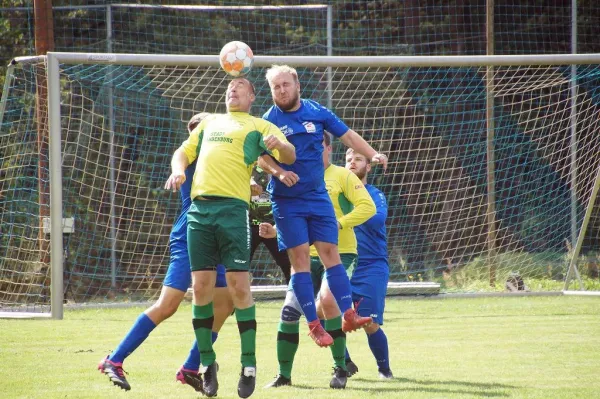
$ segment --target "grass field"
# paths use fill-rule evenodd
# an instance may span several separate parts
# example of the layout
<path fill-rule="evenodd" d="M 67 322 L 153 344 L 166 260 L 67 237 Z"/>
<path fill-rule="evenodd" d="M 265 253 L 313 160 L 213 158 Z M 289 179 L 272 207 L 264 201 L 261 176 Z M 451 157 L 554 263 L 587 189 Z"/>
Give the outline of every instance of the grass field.
<path fill-rule="evenodd" d="M 331 368 L 330 351 L 316 347 L 306 335 L 306 328 L 302 326 L 300 349 L 297 355 L 293 376 L 294 387 L 266 390 L 262 388 L 277 372 L 275 339 L 280 302 L 261 302 L 258 306 L 258 382 L 254 398 L 293 398 L 297 397 L 330 398 L 596 398 L 600 391 L 600 297 L 517 297 L 519 298 L 409 299 L 390 299 L 387 304 L 385 330 L 389 339 L 392 368 L 396 378 L 391 381 L 380 381 L 364 333 L 349 334 L 349 349 L 361 371 L 349 381 L 345 392 L 328 389 Z M 124 364 L 133 390 L 122 391 L 96 370 L 97 362 L 118 344 L 143 308 L 66 311 L 64 321 L 36 320 L 0 320 L 0 398 L 193 398 L 199 396 L 190 388 L 174 382 L 175 371 L 182 363 L 192 342 L 191 309 L 188 303 L 179 312 L 156 329 L 149 338 Z M 225 325 L 215 346 L 220 365 L 218 398 L 237 397 L 236 387 L 240 368 L 237 329 L 232 318 Z"/>

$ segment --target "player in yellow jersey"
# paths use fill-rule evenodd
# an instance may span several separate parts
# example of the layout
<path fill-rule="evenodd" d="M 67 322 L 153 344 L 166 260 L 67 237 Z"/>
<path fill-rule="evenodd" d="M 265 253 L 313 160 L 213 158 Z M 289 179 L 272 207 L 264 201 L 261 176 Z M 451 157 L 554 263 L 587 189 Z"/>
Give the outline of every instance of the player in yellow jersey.
<path fill-rule="evenodd" d="M 353 228 L 369 220 L 376 212 L 375 204 L 359 178 L 350 170 L 331 164 L 329 158 L 331 151 L 331 136 L 325 132 L 323 143 L 323 161 L 325 169 L 324 178 L 326 187 L 334 208 L 339 230 L 338 246 L 341 259 L 346 271 L 350 276 L 357 260 L 357 243 Z M 325 321 L 325 328 L 335 341 L 330 347 L 335 362 L 333 378 L 330 382 L 330 387 L 336 389 L 346 388 L 347 374 L 345 361 L 346 337 L 342 329 L 342 322 L 340 310 L 324 276 L 324 268 L 315 248 L 311 245 L 311 275 L 318 299 L 317 306 L 317 313 L 320 319 Z M 277 341 L 277 351 L 280 368 L 278 377 L 266 387 L 278 387 L 291 384 L 291 371 L 295 354 L 298 346 L 299 330 L 299 319 L 303 312 L 293 291 L 289 288 L 282 310 Z M 267 237 L 276 236 L 276 229 L 271 224 L 261 224 L 262 233 Z"/>
<path fill-rule="evenodd" d="M 268 153 L 282 163 L 289 164 L 295 162 L 295 149 L 274 124 L 248 114 L 255 99 L 254 87 L 246 78 L 236 78 L 229 83 L 226 94 L 227 114 L 213 114 L 204 119 L 175 153 L 172 160 L 172 173 L 164 187 L 168 189 L 178 189 L 185 180 L 185 169 L 192 162 L 197 161 L 191 189 L 192 204 L 188 213 L 188 248 L 192 273 L 193 303 L 193 324 L 204 369 L 203 389 L 207 397 L 216 396 L 218 388 L 216 355 L 213 349 L 211 333 L 214 318 L 213 299 L 217 264 L 223 264 L 227 270 L 227 284 L 232 296 L 241 342 L 241 357 L 242 369 L 238 386 L 238 395 L 244 399 L 254 392 L 256 376 L 256 323 L 255 308 L 251 294 L 248 271 L 250 260 L 250 228 L 248 222 L 248 208 L 251 194 L 249 183 L 253 167 L 260 156 Z"/>

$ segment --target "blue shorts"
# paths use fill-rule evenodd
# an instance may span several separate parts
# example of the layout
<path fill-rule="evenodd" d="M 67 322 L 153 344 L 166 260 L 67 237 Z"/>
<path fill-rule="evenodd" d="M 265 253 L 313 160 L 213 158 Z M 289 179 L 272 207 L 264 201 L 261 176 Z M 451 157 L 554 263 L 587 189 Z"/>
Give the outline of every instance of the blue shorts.
<path fill-rule="evenodd" d="M 185 240 L 170 240 L 170 263 L 164 280 L 162 285 L 185 292 L 191 286 L 191 271 L 189 258 L 188 254 L 187 243 Z M 226 278 L 226 270 L 224 266 L 219 264 L 217 267 L 217 278 L 215 286 L 218 288 L 227 287 Z"/>
<path fill-rule="evenodd" d="M 356 310 L 358 314 L 364 317 L 372 316 L 374 322 L 383 326 L 383 316 L 385 305 L 385 300 L 389 275 L 385 273 L 378 273 L 376 274 L 354 274 L 351 279 L 352 293 L 352 299 L 355 305 Z"/>
<path fill-rule="evenodd" d="M 273 216 L 277 227 L 278 247 L 280 251 L 290 248 L 293 248 L 306 243 L 311 244 L 317 241 L 338 244 L 338 226 L 333 206 L 329 197 L 325 193 L 326 197 L 316 197 L 310 200 L 304 199 L 282 198 L 272 199 Z"/>

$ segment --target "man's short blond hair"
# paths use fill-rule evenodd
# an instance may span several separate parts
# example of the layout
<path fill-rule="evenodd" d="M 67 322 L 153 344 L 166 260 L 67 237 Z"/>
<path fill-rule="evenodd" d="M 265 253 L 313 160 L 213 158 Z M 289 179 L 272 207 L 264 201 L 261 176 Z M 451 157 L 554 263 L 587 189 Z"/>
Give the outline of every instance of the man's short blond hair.
<path fill-rule="evenodd" d="M 354 154 L 363 156 L 365 159 L 367 164 L 371 164 L 371 160 L 366 156 L 363 154 L 356 151 L 352 148 L 348 148 L 346 152 L 346 155 L 350 155 Z"/>
<path fill-rule="evenodd" d="M 189 121 L 187 125 L 188 131 L 189 132 L 193 131 L 202 121 L 203 120 L 211 114 L 207 112 L 200 112 L 202 113 L 195 114 Z"/>
<path fill-rule="evenodd" d="M 291 74 L 296 82 L 300 82 L 299 81 L 298 75 L 296 69 L 287 65 L 273 65 L 267 70 L 266 75 L 266 79 L 270 85 L 273 78 L 280 73 L 287 73 Z"/>

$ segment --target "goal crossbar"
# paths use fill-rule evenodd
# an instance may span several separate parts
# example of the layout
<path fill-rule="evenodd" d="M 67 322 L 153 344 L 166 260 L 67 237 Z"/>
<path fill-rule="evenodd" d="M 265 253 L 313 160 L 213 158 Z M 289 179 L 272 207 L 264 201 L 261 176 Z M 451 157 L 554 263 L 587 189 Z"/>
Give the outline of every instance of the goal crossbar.
<path fill-rule="evenodd" d="M 320 56 L 316 57 L 296 56 L 262 56 L 258 55 L 254 57 L 254 67 L 266 67 L 284 62 L 297 67 L 444 67 L 478 66 L 557 65 L 584 65 L 600 63 L 600 53 L 593 54 L 513 55 L 451 56 Z M 216 66 L 220 63 L 217 55 L 176 55 L 142 54 L 100 53 L 82 53 L 48 52 L 48 59 L 55 58 L 58 62 L 68 64 L 97 64 L 134 65 L 201 66 Z"/>

